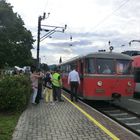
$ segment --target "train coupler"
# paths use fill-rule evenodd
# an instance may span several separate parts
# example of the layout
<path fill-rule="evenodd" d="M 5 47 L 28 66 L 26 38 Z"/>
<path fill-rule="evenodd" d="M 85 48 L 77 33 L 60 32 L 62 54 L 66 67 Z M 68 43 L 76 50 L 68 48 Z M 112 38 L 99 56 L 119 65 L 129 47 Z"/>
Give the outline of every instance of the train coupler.
<path fill-rule="evenodd" d="M 120 101 L 121 97 L 122 96 L 118 93 L 113 93 L 112 95 L 112 99 L 115 100 L 116 100 Z"/>

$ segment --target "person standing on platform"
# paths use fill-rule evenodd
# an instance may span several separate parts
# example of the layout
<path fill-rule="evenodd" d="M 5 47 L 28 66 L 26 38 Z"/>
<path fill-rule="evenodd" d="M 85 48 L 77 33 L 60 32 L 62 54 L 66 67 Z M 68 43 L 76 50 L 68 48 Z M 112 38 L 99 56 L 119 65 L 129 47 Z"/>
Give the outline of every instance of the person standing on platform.
<path fill-rule="evenodd" d="M 51 82 L 52 76 L 51 74 L 48 70 L 46 74 L 44 81 L 45 79 L 45 85 L 44 83 L 45 87 L 44 92 L 45 98 L 45 100 L 48 104 L 49 102 L 53 104 L 53 98 L 52 85 L 52 80 Z"/>
<path fill-rule="evenodd" d="M 68 77 L 68 84 L 70 85 L 71 91 L 71 100 L 72 102 L 74 97 L 75 97 L 75 101 L 78 102 L 77 92 L 78 88 L 78 87 L 80 84 L 80 80 L 79 73 L 77 72 L 75 67 L 73 65 L 72 70 L 69 74 Z"/>
<path fill-rule="evenodd" d="M 59 103 L 60 102 L 65 101 L 61 99 L 61 94 L 62 80 L 60 75 L 60 71 L 58 69 L 53 73 L 52 78 L 52 82 L 53 94 L 53 98 L 55 102 L 58 98 Z"/>
<path fill-rule="evenodd" d="M 32 85 L 33 94 L 32 97 L 32 101 L 30 101 L 34 104 L 36 104 L 35 100 L 36 100 L 38 89 L 38 80 L 40 77 L 39 73 L 34 66 L 33 68 L 32 66 L 31 71 L 32 72 L 30 77 Z"/>
<path fill-rule="evenodd" d="M 38 80 L 38 90 L 35 102 L 38 104 L 40 101 L 40 99 L 43 99 L 42 94 L 42 90 L 43 80 L 44 74 L 39 70 L 38 69 L 40 77 Z"/>

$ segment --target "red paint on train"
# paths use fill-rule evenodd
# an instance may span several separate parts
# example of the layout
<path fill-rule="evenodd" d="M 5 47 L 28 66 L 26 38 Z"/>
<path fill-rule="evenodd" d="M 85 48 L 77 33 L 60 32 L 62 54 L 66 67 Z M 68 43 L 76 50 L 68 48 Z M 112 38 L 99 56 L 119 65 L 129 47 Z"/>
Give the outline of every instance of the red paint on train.
<path fill-rule="evenodd" d="M 72 66 L 75 65 L 80 75 L 81 83 L 81 84 L 78 90 L 78 95 L 83 98 L 85 99 L 92 100 L 111 100 L 125 98 L 130 98 L 133 96 L 135 85 L 134 81 L 134 77 L 132 73 L 132 58 L 129 56 L 123 54 L 117 53 L 103 52 L 99 52 L 97 53 L 93 53 L 83 56 L 74 58 L 70 60 L 59 65 L 59 66 L 62 71 L 62 73 L 63 87 L 69 90 L 70 90 L 70 88 L 67 82 L 68 74 L 70 71 Z M 110 71 L 105 71 L 111 73 L 104 73 L 104 70 L 107 66 L 107 64 Z"/>
<path fill-rule="evenodd" d="M 132 64 L 134 73 L 136 86 L 135 85 L 135 90 L 134 93 L 135 91 L 134 97 L 139 97 L 140 99 L 140 55 L 136 55 L 138 56 L 132 56 L 133 62 Z"/>
<path fill-rule="evenodd" d="M 140 55 L 136 55 L 138 56 L 132 56 L 133 62 L 133 64 L 132 62 L 133 67 L 138 68 L 139 67 L 140 69 Z"/>

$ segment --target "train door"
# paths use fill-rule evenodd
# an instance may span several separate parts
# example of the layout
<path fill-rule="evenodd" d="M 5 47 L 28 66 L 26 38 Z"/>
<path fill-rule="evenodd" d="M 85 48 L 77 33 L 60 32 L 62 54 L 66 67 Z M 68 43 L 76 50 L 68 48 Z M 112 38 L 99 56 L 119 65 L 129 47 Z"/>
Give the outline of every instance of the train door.
<path fill-rule="evenodd" d="M 140 68 L 134 68 L 135 84 L 136 82 L 136 84 L 134 97 L 140 97 Z"/>
<path fill-rule="evenodd" d="M 80 78 L 80 85 L 78 93 L 79 93 L 79 96 L 83 97 L 83 79 L 84 81 L 83 76 L 83 67 L 84 63 L 83 65 L 83 59 L 80 59 L 78 63 L 78 66 L 79 70 L 78 70 Z"/>
<path fill-rule="evenodd" d="M 136 85 L 135 86 L 135 90 L 134 97 L 139 97 L 140 99 L 140 55 L 135 56 L 131 57 L 133 58 L 133 62 L 132 63 L 134 70 L 135 83 Z"/>

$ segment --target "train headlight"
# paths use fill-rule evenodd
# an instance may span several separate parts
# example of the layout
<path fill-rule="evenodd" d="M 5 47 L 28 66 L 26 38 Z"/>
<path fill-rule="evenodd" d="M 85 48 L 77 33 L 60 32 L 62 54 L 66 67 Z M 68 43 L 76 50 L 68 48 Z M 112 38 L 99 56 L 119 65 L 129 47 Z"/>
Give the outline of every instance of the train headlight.
<path fill-rule="evenodd" d="M 98 81 L 97 84 L 98 86 L 102 86 L 103 85 L 102 81 Z"/>
<path fill-rule="evenodd" d="M 128 81 L 128 86 L 131 86 L 132 85 L 130 81 Z"/>

